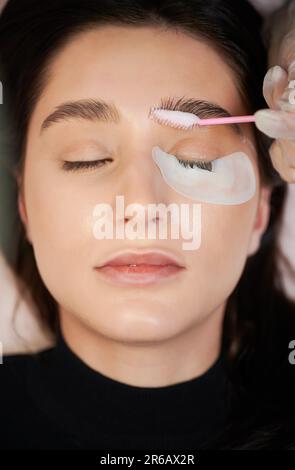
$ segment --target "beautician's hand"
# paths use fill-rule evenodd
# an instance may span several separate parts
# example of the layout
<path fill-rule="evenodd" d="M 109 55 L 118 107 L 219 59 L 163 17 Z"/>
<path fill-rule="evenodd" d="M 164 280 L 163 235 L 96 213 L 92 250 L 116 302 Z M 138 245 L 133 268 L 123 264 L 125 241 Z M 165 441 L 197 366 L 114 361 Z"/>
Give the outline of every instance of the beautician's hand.
<path fill-rule="evenodd" d="M 290 183 L 295 183 L 295 0 L 292 0 L 271 18 L 268 25 L 270 37 L 269 46 L 269 59 L 270 65 L 275 64 L 280 64 L 271 67 L 265 77 L 263 87 L 263 94 L 270 109 L 256 112 L 256 124 L 259 129 L 270 137 L 276 139 L 270 149 L 270 155 L 274 166 L 284 180 Z"/>

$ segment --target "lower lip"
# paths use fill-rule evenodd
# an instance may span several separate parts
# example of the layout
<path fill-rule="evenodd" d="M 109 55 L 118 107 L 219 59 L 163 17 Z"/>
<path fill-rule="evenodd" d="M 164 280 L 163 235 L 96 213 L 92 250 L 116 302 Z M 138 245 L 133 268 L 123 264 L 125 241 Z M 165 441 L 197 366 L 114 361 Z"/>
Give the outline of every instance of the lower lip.
<path fill-rule="evenodd" d="M 141 285 L 146 285 L 156 283 L 163 280 L 167 280 L 169 278 L 174 277 L 181 272 L 185 268 L 174 265 L 154 265 L 142 264 L 137 266 L 119 265 L 115 266 L 107 265 L 99 268 L 95 268 L 96 271 L 101 273 L 108 280 L 124 284 Z"/>

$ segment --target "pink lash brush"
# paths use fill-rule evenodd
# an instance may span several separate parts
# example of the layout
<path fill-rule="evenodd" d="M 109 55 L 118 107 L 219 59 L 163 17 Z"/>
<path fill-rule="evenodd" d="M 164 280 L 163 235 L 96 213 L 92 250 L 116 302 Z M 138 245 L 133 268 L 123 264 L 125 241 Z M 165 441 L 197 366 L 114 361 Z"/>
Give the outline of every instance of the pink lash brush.
<path fill-rule="evenodd" d="M 188 130 L 198 126 L 202 126 L 226 124 L 244 123 L 255 122 L 256 118 L 255 115 L 251 115 L 226 117 L 214 118 L 202 119 L 192 113 L 175 111 L 165 110 L 164 109 L 152 108 L 149 115 L 152 119 L 161 124 L 172 126 L 172 127 L 182 129 L 186 129 Z"/>

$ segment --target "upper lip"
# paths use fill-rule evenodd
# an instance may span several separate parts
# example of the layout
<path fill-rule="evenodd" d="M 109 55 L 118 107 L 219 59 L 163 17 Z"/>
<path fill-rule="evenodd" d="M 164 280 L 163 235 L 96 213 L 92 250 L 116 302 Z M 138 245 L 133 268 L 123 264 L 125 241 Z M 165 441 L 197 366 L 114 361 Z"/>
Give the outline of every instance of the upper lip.
<path fill-rule="evenodd" d="M 169 253 L 169 254 L 161 250 L 152 250 L 143 252 L 139 252 L 128 250 L 117 253 L 110 257 L 97 267 L 100 267 L 108 265 L 114 266 L 118 265 L 141 264 L 164 265 L 173 265 L 181 267 L 184 267 L 178 257 Z"/>

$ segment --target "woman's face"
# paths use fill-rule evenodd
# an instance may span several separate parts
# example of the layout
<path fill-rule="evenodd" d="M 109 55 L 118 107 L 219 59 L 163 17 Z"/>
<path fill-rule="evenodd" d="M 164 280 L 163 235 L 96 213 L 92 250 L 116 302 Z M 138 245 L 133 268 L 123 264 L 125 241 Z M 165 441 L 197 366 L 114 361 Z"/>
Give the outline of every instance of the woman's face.
<path fill-rule="evenodd" d="M 108 26 L 82 33 L 66 45 L 52 61 L 44 90 L 34 110 L 29 127 L 24 170 L 24 190 L 20 200 L 20 209 L 43 281 L 60 306 L 60 314 L 66 318 L 71 318 L 99 333 L 111 338 L 130 341 L 168 339 L 214 318 L 220 319 L 226 300 L 237 284 L 248 256 L 256 251 L 268 217 L 268 193 L 259 186 L 257 156 L 249 144 L 248 155 L 254 166 L 257 182 L 256 194 L 248 201 L 237 205 L 223 205 L 201 202 L 201 243 L 199 249 L 183 250 L 183 238 L 151 239 L 96 239 L 93 234 L 93 208 L 100 203 L 110 204 L 115 214 L 116 195 L 123 196 L 125 207 L 131 204 L 193 204 L 198 202 L 179 194 L 166 184 L 152 157 L 152 147 L 159 146 L 168 153 L 176 151 L 188 159 L 193 148 L 198 146 L 198 134 L 160 125 L 148 118 L 149 108 L 160 103 L 163 97 L 187 97 L 215 103 L 234 115 L 246 114 L 237 89 L 233 72 L 215 50 L 205 43 L 180 33 L 149 28 L 113 27 Z M 116 284 L 107 280 L 94 269 L 109 256 L 125 248 L 159 248 L 176 254 L 185 267 L 179 274 L 164 281 L 143 286 Z M 120 122 L 110 122 L 81 118 L 56 119 L 40 131 L 42 123 L 61 104 L 85 99 L 100 100 L 113 103 L 118 109 L 121 116 Z M 62 168 L 63 161 L 106 159 L 111 158 L 104 166 L 82 170 L 68 171 Z M 254 142 L 250 125 L 243 125 L 243 132 Z M 227 134 L 227 146 L 231 146 L 236 136 L 233 130 Z"/>

